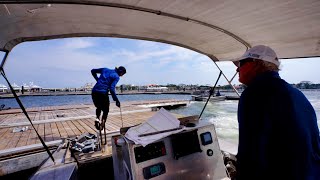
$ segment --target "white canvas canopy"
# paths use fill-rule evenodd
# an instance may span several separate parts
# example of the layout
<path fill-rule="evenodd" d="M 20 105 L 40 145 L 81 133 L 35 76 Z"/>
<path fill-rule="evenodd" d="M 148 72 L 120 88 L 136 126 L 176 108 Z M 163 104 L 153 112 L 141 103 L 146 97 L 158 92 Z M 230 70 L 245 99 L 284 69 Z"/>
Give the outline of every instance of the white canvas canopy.
<path fill-rule="evenodd" d="M 168 43 L 191 49 L 209 56 L 215 61 L 230 60 L 240 56 L 249 47 L 260 44 L 271 46 L 277 53 L 279 58 L 320 57 L 320 0 L 312 0 L 295 1 L 289 0 L 270 0 L 266 1 L 248 0 L 119 0 L 17 0 L 4 0 L 0 6 L 0 49 L 9 51 L 17 44 L 26 41 L 71 37 L 89 37 L 96 36 L 119 37 L 149 40 Z"/>

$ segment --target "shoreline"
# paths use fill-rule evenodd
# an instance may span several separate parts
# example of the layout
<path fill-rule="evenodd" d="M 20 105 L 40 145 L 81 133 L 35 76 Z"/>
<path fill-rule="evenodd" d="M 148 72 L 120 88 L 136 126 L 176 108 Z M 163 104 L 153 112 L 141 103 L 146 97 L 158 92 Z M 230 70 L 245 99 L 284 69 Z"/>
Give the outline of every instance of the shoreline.
<path fill-rule="evenodd" d="M 91 95 L 91 92 L 82 92 L 78 91 L 80 92 L 27 92 L 23 94 L 21 93 L 17 93 L 18 97 L 35 96 L 58 96 L 77 95 Z M 191 95 L 194 93 L 190 91 L 171 91 L 169 92 L 129 92 L 117 93 L 117 95 L 136 95 L 143 94 L 148 95 L 148 94 L 152 95 L 157 94 L 176 94 L 187 95 Z M 2 94 L 0 95 L 0 99 L 14 98 L 13 94 L 9 93 L 5 93 L 7 94 Z M 109 95 L 111 95 L 110 92 Z"/>

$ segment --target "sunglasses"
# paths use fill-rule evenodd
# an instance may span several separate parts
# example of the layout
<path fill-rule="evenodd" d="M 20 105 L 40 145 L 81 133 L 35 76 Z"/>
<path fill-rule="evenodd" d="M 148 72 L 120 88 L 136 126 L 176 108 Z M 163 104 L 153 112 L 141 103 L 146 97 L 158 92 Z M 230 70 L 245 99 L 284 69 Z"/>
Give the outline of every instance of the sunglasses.
<path fill-rule="evenodd" d="M 249 62 L 254 62 L 255 60 L 251 58 L 247 58 L 249 59 L 246 59 L 239 61 L 239 67 L 240 67 Z"/>

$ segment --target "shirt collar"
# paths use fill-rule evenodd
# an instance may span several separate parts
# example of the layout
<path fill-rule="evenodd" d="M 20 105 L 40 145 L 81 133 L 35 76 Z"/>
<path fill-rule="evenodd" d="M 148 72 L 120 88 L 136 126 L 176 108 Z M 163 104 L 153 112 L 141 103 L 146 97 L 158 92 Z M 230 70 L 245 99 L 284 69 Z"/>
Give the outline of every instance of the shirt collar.
<path fill-rule="evenodd" d="M 262 81 L 266 79 L 273 78 L 278 78 L 280 79 L 279 73 L 275 71 L 268 71 L 266 72 L 265 72 L 256 76 L 250 84 L 250 85 L 260 81 Z"/>

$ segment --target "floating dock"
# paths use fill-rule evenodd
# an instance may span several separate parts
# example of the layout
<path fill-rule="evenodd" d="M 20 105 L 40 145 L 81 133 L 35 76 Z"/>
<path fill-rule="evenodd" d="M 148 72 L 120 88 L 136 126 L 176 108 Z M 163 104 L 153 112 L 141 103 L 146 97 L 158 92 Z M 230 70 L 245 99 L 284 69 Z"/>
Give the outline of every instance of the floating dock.
<path fill-rule="evenodd" d="M 95 107 L 92 105 L 67 105 L 65 106 L 56 106 L 44 107 L 26 108 L 28 114 L 38 132 L 45 142 L 60 140 L 63 138 L 73 138 L 85 132 L 96 133 L 96 130 L 94 126 L 95 114 Z M 0 155 L 2 150 L 40 143 L 40 140 L 39 140 L 26 117 L 20 109 L 11 109 L 0 111 L 0 135 L 1 139 L 0 146 Z M 154 111 L 162 107 L 170 109 L 174 107 L 185 106 L 190 102 L 188 101 L 174 100 L 158 100 L 156 101 L 137 101 L 123 102 L 121 107 L 122 113 L 123 126 L 126 127 L 139 124 L 145 121 L 153 115 L 157 111 Z M 111 103 L 110 110 L 106 124 L 107 133 L 119 132 L 122 125 L 120 114 L 120 109 L 113 103 Z"/>

